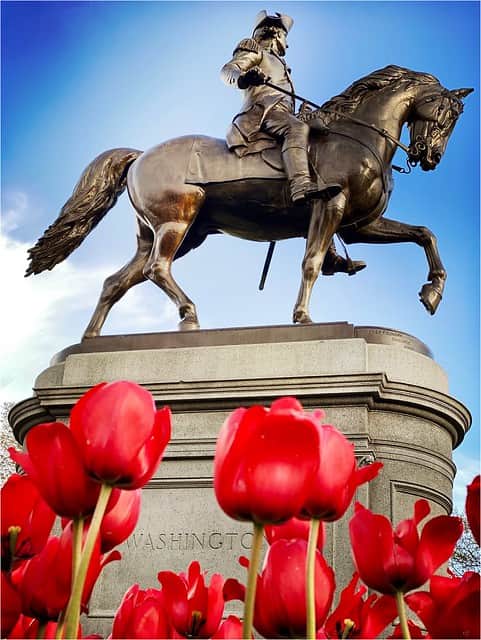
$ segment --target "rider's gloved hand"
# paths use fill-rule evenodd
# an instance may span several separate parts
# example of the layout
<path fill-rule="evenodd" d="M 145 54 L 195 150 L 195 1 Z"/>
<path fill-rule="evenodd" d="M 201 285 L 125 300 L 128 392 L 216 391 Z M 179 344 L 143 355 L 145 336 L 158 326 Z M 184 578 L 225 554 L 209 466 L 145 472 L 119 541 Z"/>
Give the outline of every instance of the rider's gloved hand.
<path fill-rule="evenodd" d="M 257 67 L 253 67 L 239 77 L 237 84 L 240 89 L 245 89 L 251 86 L 259 86 L 265 83 L 269 79 L 266 75 L 262 70 Z"/>

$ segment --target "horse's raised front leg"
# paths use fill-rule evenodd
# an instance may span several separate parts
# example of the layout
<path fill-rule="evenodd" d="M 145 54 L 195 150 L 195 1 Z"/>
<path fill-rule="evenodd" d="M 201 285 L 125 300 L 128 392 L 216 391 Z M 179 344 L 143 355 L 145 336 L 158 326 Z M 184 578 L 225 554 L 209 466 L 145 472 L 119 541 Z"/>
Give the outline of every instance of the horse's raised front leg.
<path fill-rule="evenodd" d="M 308 324 L 312 322 L 309 313 L 309 304 L 313 286 L 317 279 L 333 237 L 337 231 L 343 216 L 346 201 L 345 195 L 341 194 L 328 202 L 317 200 L 312 205 L 312 210 L 308 233 L 304 258 L 302 264 L 302 277 L 300 289 L 294 309 L 293 318 L 294 323 Z"/>
<path fill-rule="evenodd" d="M 175 254 L 199 210 L 205 198 L 205 193 L 201 188 L 183 184 L 178 191 L 169 190 L 161 200 L 149 209 L 149 213 L 143 212 L 154 230 L 154 241 L 151 254 L 143 271 L 144 275 L 161 288 L 177 306 L 180 318 L 179 329 L 184 330 L 199 329 L 199 324 L 195 305 L 180 287 L 172 276 L 171 267 Z"/>
<path fill-rule="evenodd" d="M 428 282 L 423 285 L 419 293 L 420 300 L 431 315 L 435 313 L 442 298 L 447 274 L 439 256 L 436 239 L 433 233 L 426 227 L 407 224 L 385 218 L 381 218 L 354 232 L 340 233 L 343 240 L 349 244 L 354 242 L 377 243 L 381 244 L 392 243 L 413 242 L 420 246 L 424 249 L 429 268 L 428 277 Z"/>
<path fill-rule="evenodd" d="M 110 276 L 105 280 L 100 297 L 91 319 L 84 333 L 83 338 L 89 338 L 98 336 L 109 312 L 113 305 L 120 300 L 129 289 L 146 280 L 143 270 L 152 248 L 153 236 L 151 230 L 138 220 L 137 242 L 138 244 L 136 253 L 131 261 L 114 274 Z"/>

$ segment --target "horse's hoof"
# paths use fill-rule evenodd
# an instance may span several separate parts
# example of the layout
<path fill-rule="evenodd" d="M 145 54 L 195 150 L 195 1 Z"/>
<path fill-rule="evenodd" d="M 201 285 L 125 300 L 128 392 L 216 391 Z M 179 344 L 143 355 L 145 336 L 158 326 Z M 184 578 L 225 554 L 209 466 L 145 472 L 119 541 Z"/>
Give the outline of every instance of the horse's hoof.
<path fill-rule="evenodd" d="M 299 324 L 312 324 L 312 320 L 309 315 L 305 312 L 301 310 L 297 311 L 295 311 L 293 315 L 293 322 Z"/>
<path fill-rule="evenodd" d="M 178 323 L 178 330 L 181 331 L 191 331 L 200 329 L 200 326 L 198 322 L 194 320 L 190 319 L 184 319 Z"/>
<path fill-rule="evenodd" d="M 419 293 L 420 300 L 428 312 L 432 315 L 435 313 L 442 299 L 442 293 L 430 283 L 424 284 Z"/>

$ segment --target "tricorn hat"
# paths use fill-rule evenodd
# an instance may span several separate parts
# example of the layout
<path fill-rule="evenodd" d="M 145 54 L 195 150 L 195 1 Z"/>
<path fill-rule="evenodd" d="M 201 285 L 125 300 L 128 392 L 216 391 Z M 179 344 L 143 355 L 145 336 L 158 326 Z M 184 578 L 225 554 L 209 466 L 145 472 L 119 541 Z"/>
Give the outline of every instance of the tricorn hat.
<path fill-rule="evenodd" d="M 276 12 L 276 14 L 272 16 L 267 14 L 267 10 L 261 10 L 256 17 L 254 24 L 254 32 L 260 27 L 264 25 L 273 25 L 281 28 L 287 33 L 289 32 L 293 24 L 294 20 L 290 16 Z"/>

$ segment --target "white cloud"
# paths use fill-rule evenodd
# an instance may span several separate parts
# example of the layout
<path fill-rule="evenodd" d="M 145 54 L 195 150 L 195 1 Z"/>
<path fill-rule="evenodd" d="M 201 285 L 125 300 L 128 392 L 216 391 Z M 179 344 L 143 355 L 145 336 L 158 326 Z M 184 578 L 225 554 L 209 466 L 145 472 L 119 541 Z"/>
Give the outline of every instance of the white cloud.
<path fill-rule="evenodd" d="M 465 509 L 466 489 L 467 485 L 471 483 L 474 477 L 480 473 L 480 463 L 479 458 L 469 456 L 464 453 L 458 453 L 455 451 L 453 455 L 457 470 L 453 491 L 453 497 L 454 509 L 459 513 L 464 513 Z"/>
<path fill-rule="evenodd" d="M 29 245 L 0 235 L 0 267 L 2 274 L 2 291 L 3 311 L 0 317 L 0 347 L 3 355 L 0 373 L 0 401 L 17 401 L 31 395 L 31 389 L 36 376 L 47 367 L 52 356 L 66 346 L 78 342 L 97 301 L 100 287 L 104 279 L 118 268 L 108 264 L 100 269 L 74 266 L 69 260 L 57 266 L 53 271 L 27 278 L 23 277 L 27 264 L 27 251 Z M 130 292 L 115 308 L 114 318 L 109 324 L 109 333 L 135 332 L 170 328 L 176 315 L 175 307 L 170 302 L 157 300 L 150 306 L 142 287 Z"/>
<path fill-rule="evenodd" d="M 27 194 L 20 191 L 11 191 L 4 194 L 4 202 L 1 220 L 1 230 L 4 235 L 18 228 L 24 215 L 27 211 L 29 204 Z"/>

